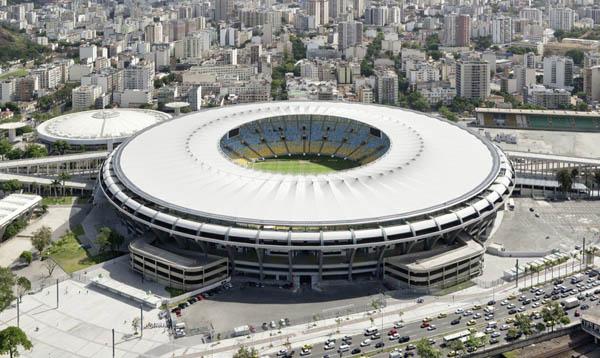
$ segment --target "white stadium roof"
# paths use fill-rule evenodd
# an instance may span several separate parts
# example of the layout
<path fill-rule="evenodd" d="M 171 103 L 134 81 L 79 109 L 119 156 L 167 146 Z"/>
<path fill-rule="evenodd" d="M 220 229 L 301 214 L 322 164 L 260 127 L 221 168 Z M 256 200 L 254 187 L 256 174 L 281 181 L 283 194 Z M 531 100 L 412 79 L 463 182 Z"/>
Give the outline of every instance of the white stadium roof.
<path fill-rule="evenodd" d="M 101 145 L 111 143 L 119 143 L 141 130 L 157 123 L 172 118 L 169 114 L 157 111 L 141 109 L 120 109 L 113 109 L 85 111 L 68 114 L 53 118 L 40 124 L 36 129 L 40 139 L 52 143 L 59 140 L 64 140 L 71 144 L 78 145 Z"/>
<path fill-rule="evenodd" d="M 228 221 L 269 225 L 288 224 L 302 225 L 368 223 L 426 214 L 466 201 L 485 190 L 496 179 L 500 169 L 498 150 L 486 140 L 449 122 L 418 113 L 391 107 L 337 102 L 272 102 L 232 106 L 190 114 L 146 129 L 118 148 L 115 156 L 114 169 L 122 184 L 145 199 L 162 206 L 194 215 Z M 375 161 L 352 169 L 322 175 L 290 175 L 253 170 L 236 164 L 221 151 L 219 141 L 228 131 L 245 123 L 268 117 L 302 114 L 315 114 L 335 116 L 356 120 L 380 129 L 389 137 L 391 142 L 389 150 Z"/>

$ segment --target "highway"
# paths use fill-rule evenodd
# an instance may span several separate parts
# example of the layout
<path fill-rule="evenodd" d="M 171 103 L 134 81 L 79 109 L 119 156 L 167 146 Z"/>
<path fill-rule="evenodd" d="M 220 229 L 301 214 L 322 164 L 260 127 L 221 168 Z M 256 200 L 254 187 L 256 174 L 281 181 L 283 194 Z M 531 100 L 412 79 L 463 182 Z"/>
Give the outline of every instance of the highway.
<path fill-rule="evenodd" d="M 600 280 L 598 276 L 591 278 L 584 274 L 581 284 L 589 286 L 579 289 L 566 278 L 562 284 L 568 289 L 574 289 L 569 296 L 555 298 L 543 298 L 552 291 L 554 284 L 549 283 L 540 288 L 545 292 L 537 295 L 528 290 L 520 294 L 526 298 L 521 301 L 521 297 L 515 297 L 510 300 L 499 299 L 494 305 L 494 317 L 486 319 L 484 310 L 487 306 L 487 301 L 481 302 L 481 308 L 473 307 L 469 310 L 473 313 L 446 312 L 446 317 L 431 317 L 430 325 L 435 325 L 436 329 L 421 328 L 422 322 L 405 322 L 402 327 L 397 329 L 399 336 L 410 336 L 410 342 L 399 344 L 398 339 L 390 340 L 387 333 L 394 327 L 378 325 L 379 314 L 374 314 L 373 326 L 378 328 L 382 338 L 373 339 L 368 346 L 361 347 L 360 343 L 367 338 L 362 332 L 352 336 L 349 350 L 342 352 L 337 351 L 342 343 L 342 335 L 335 335 L 335 346 L 326 350 L 323 343 L 314 344 L 309 355 L 305 353 L 306 357 L 342 357 L 358 356 L 365 354 L 371 357 L 388 357 L 391 348 L 399 348 L 405 352 L 409 352 L 405 356 L 412 354 L 417 357 L 416 350 L 406 350 L 408 344 L 414 344 L 422 338 L 431 338 L 435 340 L 434 347 L 442 350 L 444 357 L 450 350 L 439 345 L 443 342 L 443 336 L 472 328 L 480 332 L 484 332 L 488 322 L 497 321 L 497 328 L 493 330 L 498 334 L 496 345 L 505 343 L 507 328 L 514 326 L 509 323 L 501 330 L 502 325 L 506 324 L 507 318 L 516 316 L 516 312 L 509 313 L 514 304 L 514 310 L 520 310 L 524 313 L 540 312 L 543 307 L 543 300 L 560 303 L 565 297 L 580 296 L 587 293 L 589 297 L 580 300 L 582 305 L 586 304 L 596 310 L 600 301 L 591 295 L 600 296 Z M 571 321 L 578 321 L 575 312 L 580 311 L 580 306 L 566 311 Z M 532 320 L 532 326 L 544 320 L 540 317 Z M 381 341 L 385 346 L 378 348 L 374 347 Z M 461 319 L 458 324 L 450 324 L 457 318 Z M 466 325 L 470 320 L 474 320 L 475 324 L 470 326 Z M 298 355 L 301 350 L 297 346 L 294 353 Z M 526 303 L 528 298 L 532 302 Z M 355 350 L 360 348 L 360 352 Z"/>

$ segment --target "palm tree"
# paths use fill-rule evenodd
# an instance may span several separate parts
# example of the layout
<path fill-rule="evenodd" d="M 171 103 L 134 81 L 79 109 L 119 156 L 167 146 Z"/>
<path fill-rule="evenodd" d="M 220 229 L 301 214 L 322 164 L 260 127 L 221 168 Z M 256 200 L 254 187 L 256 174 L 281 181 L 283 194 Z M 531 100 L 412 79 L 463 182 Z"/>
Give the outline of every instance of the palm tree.
<path fill-rule="evenodd" d="M 572 172 L 571 172 L 567 169 L 560 169 L 556 174 L 556 179 L 558 182 L 560 186 L 561 191 L 565 196 L 571 190 L 573 182 Z"/>
<path fill-rule="evenodd" d="M 61 172 L 58 177 L 58 178 L 60 181 L 62 189 L 62 194 L 64 197 L 65 193 L 65 185 L 67 180 L 71 179 L 71 175 L 69 173 L 65 172 Z"/>
<path fill-rule="evenodd" d="M 596 170 L 595 172 L 594 170 L 594 175 L 593 179 L 597 190 L 599 194 L 597 195 L 600 195 L 600 170 Z"/>
<path fill-rule="evenodd" d="M 57 196 L 58 196 L 58 188 L 61 184 L 61 183 L 58 179 L 54 179 L 51 184 L 50 187 L 50 191 L 52 195 L 52 189 L 54 189 L 54 195 Z"/>

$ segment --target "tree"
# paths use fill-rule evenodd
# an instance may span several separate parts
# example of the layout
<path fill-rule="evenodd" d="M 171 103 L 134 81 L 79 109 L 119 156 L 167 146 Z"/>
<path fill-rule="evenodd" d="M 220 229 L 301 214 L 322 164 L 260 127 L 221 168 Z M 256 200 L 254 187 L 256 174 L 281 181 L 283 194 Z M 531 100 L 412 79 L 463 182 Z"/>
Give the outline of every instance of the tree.
<path fill-rule="evenodd" d="M 0 187 L 2 191 L 7 192 L 13 192 L 20 191 L 23 187 L 21 182 L 16 179 L 12 179 L 2 183 Z"/>
<path fill-rule="evenodd" d="M 19 296 L 19 300 L 21 300 L 23 295 L 27 292 L 30 291 L 32 286 L 30 281 L 25 277 L 21 276 L 16 280 L 18 296 Z"/>
<path fill-rule="evenodd" d="M 442 354 L 440 350 L 434 348 L 425 338 L 421 338 L 416 344 L 416 349 L 419 357 L 428 358 L 440 358 Z"/>
<path fill-rule="evenodd" d="M 51 241 L 52 230 L 47 226 L 43 226 L 35 231 L 31 237 L 31 241 L 33 246 L 41 255 L 45 249 L 50 245 Z"/>
<path fill-rule="evenodd" d="M 556 174 L 556 178 L 560 186 L 561 191 L 565 194 L 569 192 L 570 192 L 571 189 L 573 184 L 573 178 L 571 174 L 573 174 L 567 169 L 560 169 Z"/>
<path fill-rule="evenodd" d="M 46 157 L 48 154 L 46 147 L 40 145 L 34 144 L 28 144 L 25 148 L 23 155 L 24 158 L 35 158 Z"/>
<path fill-rule="evenodd" d="M 515 317 L 515 327 L 517 327 L 520 333 L 526 336 L 530 335 L 533 333 L 531 325 L 531 320 L 529 316 L 522 314 L 517 314 Z"/>
<path fill-rule="evenodd" d="M 133 330 L 135 335 L 137 335 L 140 327 L 141 322 L 140 318 L 136 316 L 136 317 L 133 318 L 131 323 L 132 327 Z"/>
<path fill-rule="evenodd" d="M 254 348 L 253 347 L 247 348 L 243 346 L 239 348 L 239 349 L 233 356 L 233 358 L 258 358 L 259 356 L 258 351 Z"/>
<path fill-rule="evenodd" d="M 67 180 L 71 179 L 71 175 L 69 173 L 65 172 L 61 172 L 58 176 L 58 180 L 60 181 L 62 190 L 61 189 L 63 197 L 64 196 L 65 190 L 65 185 Z"/>
<path fill-rule="evenodd" d="M 10 269 L 4 267 L 0 267 L 0 311 L 2 311 L 8 307 L 15 298 L 13 292 L 13 288 L 15 284 L 15 276 Z"/>
<path fill-rule="evenodd" d="M 463 342 L 459 339 L 457 339 L 450 342 L 449 347 L 450 349 L 456 351 L 456 352 L 464 350 L 465 348 L 464 342 Z"/>
<path fill-rule="evenodd" d="M 584 58 L 584 53 L 582 50 L 576 49 L 570 49 L 572 50 L 568 50 L 565 54 L 566 57 L 571 57 L 574 63 L 574 64 L 579 66 L 582 65 Z"/>
<path fill-rule="evenodd" d="M 51 277 L 53 273 L 53 272 L 57 266 L 57 263 L 51 258 L 49 257 L 44 260 L 44 267 L 46 268 L 48 275 L 48 277 Z"/>
<path fill-rule="evenodd" d="M 546 329 L 546 325 L 542 322 L 538 322 L 537 324 L 536 322 L 535 329 L 539 332 L 544 332 Z"/>
<path fill-rule="evenodd" d="M 33 256 L 31 252 L 29 251 L 24 251 L 20 254 L 19 258 L 25 262 L 28 266 L 33 260 Z"/>
<path fill-rule="evenodd" d="M 23 158 L 24 154 L 24 152 L 19 148 L 13 148 L 8 152 L 6 153 L 6 157 L 11 160 L 15 160 Z"/>
<path fill-rule="evenodd" d="M 12 146 L 9 140 L 5 138 L 2 138 L 0 141 L 0 155 L 5 155 L 11 150 Z"/>
<path fill-rule="evenodd" d="M 516 338 L 518 335 L 518 330 L 514 328 L 509 328 L 507 332 L 507 338 L 512 339 Z"/>
<path fill-rule="evenodd" d="M 12 326 L 10 326 L 0 332 L 0 353 L 4 354 L 8 353 L 11 358 L 19 356 L 18 348 L 21 347 L 26 350 L 31 350 L 33 346 L 24 332 L 20 328 Z"/>
<path fill-rule="evenodd" d="M 59 140 L 53 143 L 53 150 L 56 152 L 60 153 L 61 155 L 65 153 L 67 151 L 71 149 L 71 147 L 69 143 L 67 141 L 63 140 Z"/>

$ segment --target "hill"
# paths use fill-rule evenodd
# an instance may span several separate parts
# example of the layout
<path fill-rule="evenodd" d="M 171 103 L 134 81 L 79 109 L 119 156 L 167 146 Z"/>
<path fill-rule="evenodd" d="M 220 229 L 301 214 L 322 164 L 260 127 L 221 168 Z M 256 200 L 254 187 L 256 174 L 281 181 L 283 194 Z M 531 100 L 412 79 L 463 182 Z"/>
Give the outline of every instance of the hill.
<path fill-rule="evenodd" d="M 0 27 L 0 47 L 3 51 L 0 51 L 0 64 L 5 63 L 10 61 L 26 59 L 27 60 L 33 60 L 41 58 L 44 53 L 48 52 L 48 49 L 42 46 L 35 44 L 24 35 L 14 31 L 5 27 Z"/>

